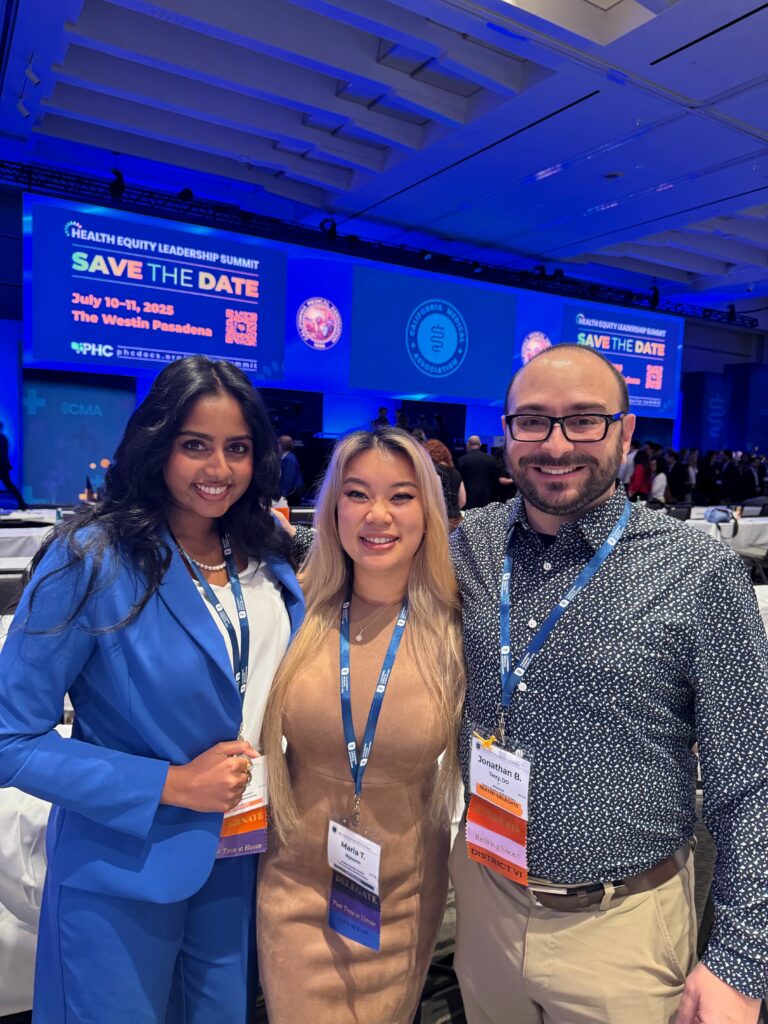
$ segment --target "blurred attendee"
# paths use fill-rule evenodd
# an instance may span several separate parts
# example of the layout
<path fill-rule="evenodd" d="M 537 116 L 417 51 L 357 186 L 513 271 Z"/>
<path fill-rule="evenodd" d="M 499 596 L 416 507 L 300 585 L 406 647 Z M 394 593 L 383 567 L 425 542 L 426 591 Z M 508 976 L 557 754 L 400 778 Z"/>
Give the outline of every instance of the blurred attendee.
<path fill-rule="evenodd" d="M 505 502 L 515 497 L 517 493 L 517 487 L 506 462 L 505 451 L 503 445 L 492 449 L 491 453 L 496 460 L 497 466 L 498 498 L 499 502 Z"/>
<path fill-rule="evenodd" d="M 696 481 L 693 493 L 693 500 L 694 504 L 705 506 L 712 506 L 718 503 L 720 492 L 720 488 L 718 480 L 717 453 L 713 450 L 708 450 L 704 456 L 697 468 Z"/>
<path fill-rule="evenodd" d="M 719 480 L 721 494 L 719 499 L 725 503 L 736 503 L 741 486 L 739 466 L 731 450 L 724 449 L 722 453 L 722 461 L 720 469 Z"/>
<path fill-rule="evenodd" d="M 482 507 L 498 499 L 498 470 L 496 460 L 490 455 L 482 450 L 480 436 L 472 435 L 467 440 L 466 447 L 467 453 L 458 460 L 458 468 L 465 485 L 467 497 L 466 508 Z"/>
<path fill-rule="evenodd" d="M 651 460 L 650 466 L 652 478 L 651 488 L 648 501 L 666 502 L 668 495 L 668 483 L 667 466 L 664 457 L 661 455 Z"/>
<path fill-rule="evenodd" d="M 429 422 L 427 415 L 424 413 L 420 413 L 417 418 L 417 422 L 416 427 L 423 432 L 427 439 L 434 437 L 434 432 L 432 426 Z"/>
<path fill-rule="evenodd" d="M 388 413 L 388 409 L 385 407 L 379 407 L 377 417 L 372 420 L 372 428 L 375 429 L 380 426 L 389 426 Z"/>
<path fill-rule="evenodd" d="M 435 412 L 433 415 L 433 431 L 432 436 L 443 443 L 446 447 L 450 447 L 450 438 L 444 418 L 441 413 Z"/>
<path fill-rule="evenodd" d="M 688 452 L 686 458 L 683 460 L 686 466 L 688 473 L 688 489 L 691 495 L 691 497 L 696 486 L 697 479 L 699 452 L 698 448 L 691 448 Z"/>
<path fill-rule="evenodd" d="M 460 511 L 466 506 L 466 490 L 460 474 L 454 465 L 450 451 L 446 446 L 436 439 L 429 439 L 425 445 L 426 449 L 430 456 L 441 479 L 450 528 L 455 528 L 461 520 Z"/>
<path fill-rule="evenodd" d="M 749 454 L 743 452 L 739 465 L 739 489 L 737 497 L 737 501 L 742 502 L 748 499 L 756 497 L 760 489 L 760 483 L 755 463 Z"/>
<path fill-rule="evenodd" d="M 19 508 L 25 510 L 27 506 L 21 493 L 10 478 L 10 471 L 12 467 L 9 456 L 9 442 L 7 437 L 4 432 L 4 423 L 0 421 L 0 482 L 11 495 L 17 503 Z"/>
<path fill-rule="evenodd" d="M 410 432 L 410 424 L 407 413 L 401 408 L 396 411 L 396 419 L 395 426 L 400 429 Z"/>
<path fill-rule="evenodd" d="M 280 494 L 287 499 L 289 506 L 293 507 L 299 504 L 304 490 L 304 483 L 299 463 L 294 451 L 294 440 L 288 435 L 279 436 L 280 455 Z"/>
<path fill-rule="evenodd" d="M 652 488 L 652 480 L 651 461 L 646 449 L 639 449 L 635 456 L 633 473 L 627 486 L 627 494 L 632 501 L 647 500 Z"/>
<path fill-rule="evenodd" d="M 764 493 L 766 481 L 766 477 L 768 470 L 766 466 L 766 461 L 765 456 L 761 455 L 755 454 L 753 460 L 756 470 L 759 486 L 760 493 Z"/>
<path fill-rule="evenodd" d="M 618 478 L 626 487 L 631 479 L 634 469 L 636 452 L 639 450 L 639 443 L 633 440 L 629 450 L 619 469 Z"/>
<path fill-rule="evenodd" d="M 671 502 L 686 502 L 690 500 L 691 493 L 690 478 L 687 467 L 678 457 L 678 453 L 671 449 L 667 449 L 666 454 L 667 469 L 666 474 Z"/>

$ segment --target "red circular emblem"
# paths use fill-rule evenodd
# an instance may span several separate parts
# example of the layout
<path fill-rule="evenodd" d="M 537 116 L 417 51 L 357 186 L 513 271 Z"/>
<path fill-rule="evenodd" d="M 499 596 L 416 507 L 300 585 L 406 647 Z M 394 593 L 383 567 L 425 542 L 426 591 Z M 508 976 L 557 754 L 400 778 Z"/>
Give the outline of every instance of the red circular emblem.
<path fill-rule="evenodd" d="M 342 332 L 342 319 L 338 308 L 328 299 L 316 296 L 305 300 L 298 309 L 296 319 L 296 324 L 299 335 L 304 343 L 313 349 L 321 351 L 333 347 L 340 339 Z"/>

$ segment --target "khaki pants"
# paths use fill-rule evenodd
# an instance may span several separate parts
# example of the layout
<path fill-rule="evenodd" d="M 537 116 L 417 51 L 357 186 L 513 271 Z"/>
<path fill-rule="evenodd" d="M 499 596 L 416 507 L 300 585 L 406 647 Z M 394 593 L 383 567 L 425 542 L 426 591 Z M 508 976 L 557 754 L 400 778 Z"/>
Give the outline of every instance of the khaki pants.
<path fill-rule="evenodd" d="M 606 910 L 559 912 L 535 906 L 527 890 L 468 859 L 462 824 L 451 854 L 450 871 L 456 895 L 457 924 L 455 966 L 469 1024 L 673 1024 L 686 976 L 695 963 L 696 919 L 693 892 L 693 857 L 675 877 L 654 890 L 614 900 Z"/>

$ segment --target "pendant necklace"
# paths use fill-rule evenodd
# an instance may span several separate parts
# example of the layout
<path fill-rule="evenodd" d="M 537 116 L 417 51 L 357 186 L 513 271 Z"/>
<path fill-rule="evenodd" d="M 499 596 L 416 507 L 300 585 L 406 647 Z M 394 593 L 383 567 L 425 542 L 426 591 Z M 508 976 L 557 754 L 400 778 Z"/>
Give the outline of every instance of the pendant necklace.
<path fill-rule="evenodd" d="M 382 607 L 376 609 L 358 624 L 356 633 L 354 637 L 356 643 L 362 643 L 364 639 L 364 632 L 381 614 L 400 602 L 396 601 L 387 604 Z"/>

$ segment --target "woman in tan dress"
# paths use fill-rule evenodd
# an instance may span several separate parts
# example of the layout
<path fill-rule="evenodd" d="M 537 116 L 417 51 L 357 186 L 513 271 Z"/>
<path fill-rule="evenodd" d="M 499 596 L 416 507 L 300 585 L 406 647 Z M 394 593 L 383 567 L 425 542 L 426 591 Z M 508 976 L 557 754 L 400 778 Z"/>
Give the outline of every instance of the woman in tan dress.
<path fill-rule="evenodd" d="M 352 433 L 336 446 L 318 502 L 315 535 L 303 573 L 308 615 L 281 668 L 271 692 L 264 725 L 265 750 L 270 760 L 271 849 L 261 858 L 257 905 L 259 969 L 271 1024 L 412 1024 L 445 905 L 449 832 L 448 802 L 457 777 L 456 734 L 464 688 L 458 601 L 448 549 L 446 517 L 440 482 L 426 452 L 401 430 Z M 378 952 L 337 933 L 327 924 L 331 878 L 327 849 L 328 821 L 352 816 L 355 790 L 342 721 L 340 689 L 340 622 L 342 603 L 349 598 L 350 692 L 355 739 L 360 752 L 369 711 L 396 622 L 407 595 L 407 621 L 386 689 L 362 788 L 359 829 L 381 845 L 381 934 Z M 440 770 L 437 756 L 446 751 Z"/>

